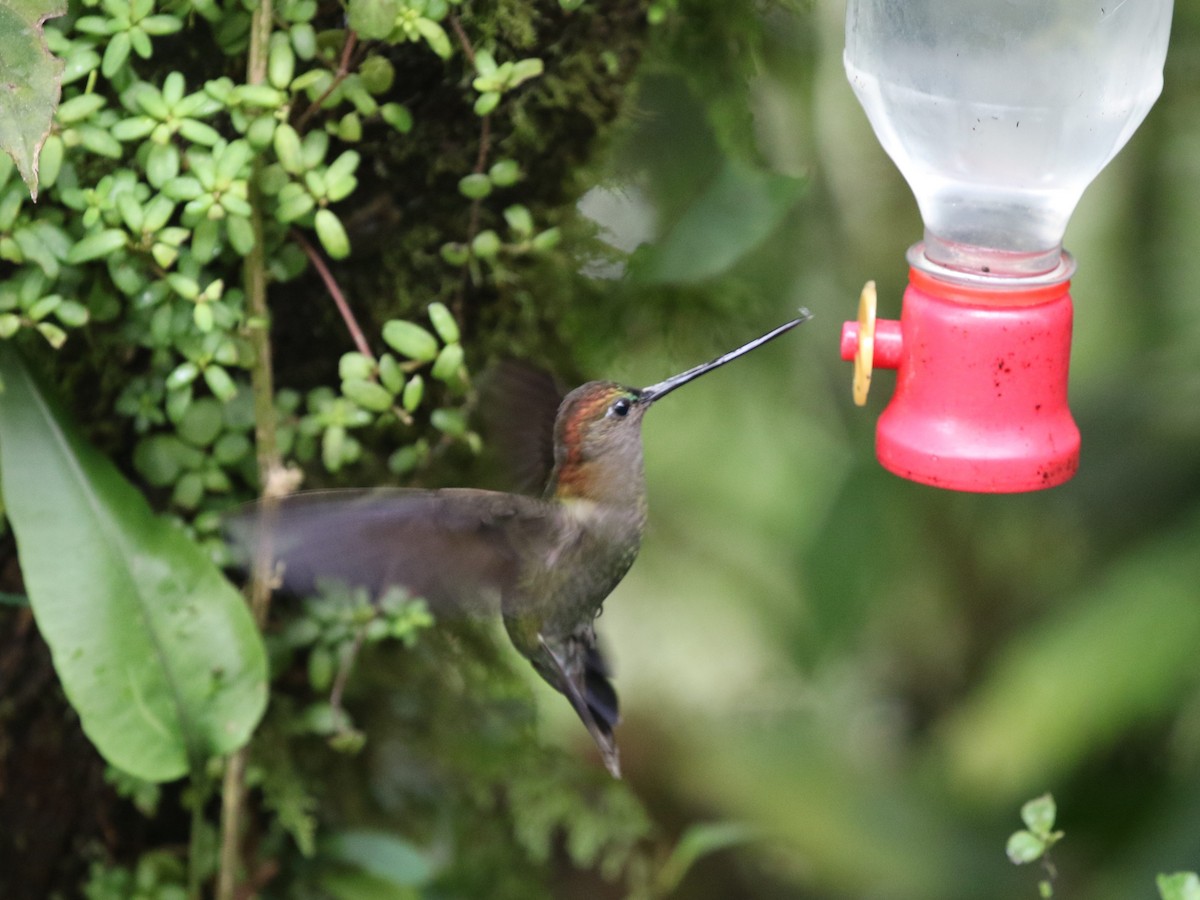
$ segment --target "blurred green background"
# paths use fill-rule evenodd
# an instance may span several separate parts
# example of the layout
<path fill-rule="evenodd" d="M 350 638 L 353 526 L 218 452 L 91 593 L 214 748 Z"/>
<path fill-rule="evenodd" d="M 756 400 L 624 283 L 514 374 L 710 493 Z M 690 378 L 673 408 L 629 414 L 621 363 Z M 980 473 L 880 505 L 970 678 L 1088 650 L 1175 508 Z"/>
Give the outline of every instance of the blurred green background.
<path fill-rule="evenodd" d="M 865 279 L 878 280 L 881 316 L 898 317 L 907 271 L 903 253 L 922 233 L 912 194 L 875 139 L 842 71 L 844 3 L 816 2 L 786 8 L 692 3 L 646 61 L 604 185 L 581 204 L 622 245 L 646 242 L 611 288 L 612 304 L 578 312 L 573 338 L 596 373 L 634 384 L 648 383 L 742 342 L 807 305 L 816 316 L 798 332 L 657 405 L 644 426 L 651 521 L 639 563 L 609 600 L 600 625 L 615 665 L 626 717 L 619 731 L 628 781 L 659 820 L 734 820 L 762 829 L 762 841 L 703 859 L 685 879 L 679 896 L 974 898 L 1037 896 L 1038 872 L 1009 865 L 1003 851 L 1024 800 L 1053 791 L 1066 837 L 1054 852 L 1061 897 L 1153 898 L 1155 873 L 1200 867 L 1200 296 L 1200 3 L 1177 3 L 1163 95 L 1137 134 L 1087 191 L 1064 242 L 1078 262 L 1071 401 L 1083 435 L 1082 468 L 1073 482 L 1046 492 L 1013 496 L 962 495 L 907 483 L 883 471 L 873 458 L 873 424 L 890 396 L 895 376 L 878 372 L 867 408 L 851 405 L 849 366 L 838 359 L 838 335 Z M 546 738 L 585 750 L 586 739 L 568 708 L 546 689 L 539 707 Z M 588 360 L 589 334 L 620 334 L 615 361 L 606 343 Z M 732 63 L 743 66 L 747 84 L 727 77 Z"/>

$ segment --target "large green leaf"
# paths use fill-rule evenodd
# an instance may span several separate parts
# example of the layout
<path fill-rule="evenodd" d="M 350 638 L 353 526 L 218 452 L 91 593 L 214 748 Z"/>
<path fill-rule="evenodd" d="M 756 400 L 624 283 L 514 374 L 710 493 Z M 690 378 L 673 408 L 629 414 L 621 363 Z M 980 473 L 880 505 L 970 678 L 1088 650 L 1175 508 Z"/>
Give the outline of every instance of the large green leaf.
<path fill-rule="evenodd" d="M 418 847 L 406 839 L 388 832 L 370 829 L 349 829 L 335 833 L 321 843 L 321 859 L 325 865 L 320 878 L 321 886 L 332 896 L 340 900 L 403 900 L 422 896 L 417 889 L 431 881 L 435 874 L 436 864 L 430 853 Z"/>
<path fill-rule="evenodd" d="M 45 43 L 41 27 L 46 19 L 65 14 L 65 0 L 0 0 L 0 103 L 0 147 L 11 155 L 36 201 L 38 159 L 60 97 L 62 62 L 51 55 Z"/>
<path fill-rule="evenodd" d="M 682 214 L 660 241 L 639 251 L 630 270 L 638 280 L 647 283 L 694 284 L 725 273 L 763 242 L 778 226 L 794 205 L 806 185 L 803 180 L 756 169 L 727 160 L 707 187 Z"/>
<path fill-rule="evenodd" d="M 246 742 L 266 704 L 266 662 L 262 640 L 240 595 L 183 532 L 154 514 L 141 494 L 124 479 L 109 460 L 86 443 L 35 382 L 12 346 L 0 343 L 0 485 L 17 542 L 23 575 L 38 627 L 50 646 L 58 676 L 90 739 L 111 764 L 145 779 L 159 781 L 177 778 L 214 755 L 228 753 Z"/>
<path fill-rule="evenodd" d="M 1009 642 L 987 678 L 950 719 L 943 734 L 947 756 L 938 763 L 962 789 L 978 797 L 1002 800 L 1060 779 L 1136 725 L 1170 713 L 1195 685 L 1196 648 L 1200 645 L 1200 606 L 1197 602 L 1196 547 L 1200 538 L 1200 521 L 1194 521 L 1174 532 L 1166 532 L 1135 552 L 1126 554 L 1100 577 L 1083 600 L 1068 605 L 1037 628 Z"/>

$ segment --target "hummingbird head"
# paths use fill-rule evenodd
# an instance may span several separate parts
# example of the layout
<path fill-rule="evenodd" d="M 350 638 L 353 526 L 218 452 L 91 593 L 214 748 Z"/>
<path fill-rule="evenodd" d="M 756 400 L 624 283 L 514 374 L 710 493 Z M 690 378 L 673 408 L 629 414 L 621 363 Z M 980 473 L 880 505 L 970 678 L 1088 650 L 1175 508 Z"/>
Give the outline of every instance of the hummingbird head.
<path fill-rule="evenodd" d="M 654 403 L 679 387 L 753 350 L 808 319 L 811 315 L 804 309 L 799 317 L 746 344 L 715 359 L 645 388 L 632 388 L 608 381 L 589 382 L 569 393 L 559 407 L 555 425 L 555 471 L 549 490 L 561 498 L 574 497 L 599 500 L 603 497 L 639 498 L 644 494 L 641 434 L 641 424 L 646 411 Z"/>
<path fill-rule="evenodd" d="M 641 446 L 641 421 L 650 402 L 642 399 L 642 391 L 607 381 L 588 382 L 569 393 L 560 405 L 555 424 L 555 491 L 558 496 L 592 498 L 600 486 L 594 482 L 604 472 L 615 478 L 641 478 L 642 463 Z"/>

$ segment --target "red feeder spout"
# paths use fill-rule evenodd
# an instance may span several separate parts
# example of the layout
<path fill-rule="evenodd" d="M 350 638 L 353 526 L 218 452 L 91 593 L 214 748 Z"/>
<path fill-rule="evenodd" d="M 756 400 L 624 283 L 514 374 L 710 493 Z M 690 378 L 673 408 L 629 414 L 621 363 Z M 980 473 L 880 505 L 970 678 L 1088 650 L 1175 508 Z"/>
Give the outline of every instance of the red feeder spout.
<path fill-rule="evenodd" d="M 883 467 L 904 478 L 939 487 L 972 492 L 1008 493 L 1048 488 L 1069 480 L 1078 468 L 1080 435 L 1066 403 L 1073 312 L 1068 283 L 1072 267 L 1067 256 L 1057 276 L 1012 281 L 942 278 L 914 265 L 904 297 L 900 321 L 874 321 L 873 311 L 861 310 L 859 322 L 848 322 L 843 326 L 841 356 L 848 360 L 897 370 L 896 391 L 877 424 L 876 454 Z"/>

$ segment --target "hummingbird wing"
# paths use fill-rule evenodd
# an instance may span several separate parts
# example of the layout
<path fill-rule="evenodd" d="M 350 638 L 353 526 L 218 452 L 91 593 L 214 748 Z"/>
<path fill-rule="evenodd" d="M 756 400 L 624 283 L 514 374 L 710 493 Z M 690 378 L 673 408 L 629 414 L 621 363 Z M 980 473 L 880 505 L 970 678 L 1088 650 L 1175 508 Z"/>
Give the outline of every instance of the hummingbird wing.
<path fill-rule="evenodd" d="M 541 494 L 554 467 L 554 429 L 556 417 L 565 393 L 551 374 L 531 364 L 506 358 L 494 365 L 487 373 L 481 385 L 479 407 L 483 430 L 500 463 L 511 480 L 513 489 L 529 494 Z"/>
<path fill-rule="evenodd" d="M 419 490 L 375 489 L 301 492 L 276 501 L 246 506 L 226 519 L 225 529 L 239 564 L 248 568 L 262 542 L 277 568 L 280 586 L 294 594 L 314 593 L 320 580 L 365 588 L 376 594 L 396 585 L 428 601 L 435 613 L 485 614 L 499 611 L 499 597 L 514 584 L 519 572 L 518 540 L 523 543 L 542 529 L 552 527 L 557 511 L 552 504 L 535 498 L 498 492 L 466 489 Z"/>
<path fill-rule="evenodd" d="M 280 587 L 299 595 L 314 593 L 322 580 L 366 589 L 376 596 L 395 585 L 425 599 L 436 614 L 499 614 L 520 614 L 508 605 L 520 601 L 521 566 L 528 563 L 531 546 L 552 544 L 553 536 L 562 530 L 562 509 L 556 504 L 523 495 L 468 489 L 415 490 L 403 489 L 313 491 L 244 507 L 225 520 L 225 529 L 238 562 L 247 569 L 260 549 L 274 561 Z M 617 695 L 609 679 L 609 670 L 598 648 L 590 620 L 576 633 L 551 645 L 540 633 L 533 648 L 517 644 L 543 678 L 566 697 L 594 740 L 610 773 L 620 778 L 619 759 L 613 729 L 619 719 Z"/>

